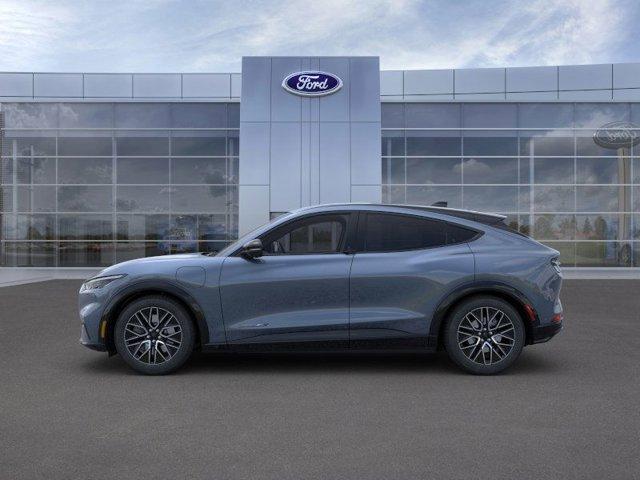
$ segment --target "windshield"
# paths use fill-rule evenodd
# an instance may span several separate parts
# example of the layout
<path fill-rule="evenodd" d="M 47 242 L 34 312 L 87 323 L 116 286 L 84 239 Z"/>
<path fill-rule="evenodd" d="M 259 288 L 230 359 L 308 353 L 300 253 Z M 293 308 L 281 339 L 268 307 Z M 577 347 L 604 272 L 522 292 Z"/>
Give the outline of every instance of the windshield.
<path fill-rule="evenodd" d="M 247 242 L 254 239 L 257 232 L 263 229 L 268 225 L 275 222 L 275 221 L 279 221 L 290 216 L 292 213 L 287 213 L 271 220 L 253 229 L 249 232 L 240 237 L 240 238 L 222 250 L 218 252 L 215 256 L 226 256 L 237 249 L 242 245 Z"/>

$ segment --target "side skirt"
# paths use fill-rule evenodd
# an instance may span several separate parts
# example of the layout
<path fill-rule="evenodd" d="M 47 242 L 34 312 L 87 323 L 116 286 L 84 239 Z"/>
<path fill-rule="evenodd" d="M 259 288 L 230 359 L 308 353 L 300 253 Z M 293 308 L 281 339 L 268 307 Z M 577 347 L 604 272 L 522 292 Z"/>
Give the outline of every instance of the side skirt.
<path fill-rule="evenodd" d="M 201 351 L 205 353 L 216 352 L 250 352 L 254 353 L 289 352 L 327 353 L 362 352 L 366 353 L 383 352 L 408 352 L 423 353 L 436 351 L 436 339 L 430 336 L 420 337 L 397 339 L 383 339 L 351 341 L 295 342 L 241 344 L 215 345 L 203 345 Z"/>

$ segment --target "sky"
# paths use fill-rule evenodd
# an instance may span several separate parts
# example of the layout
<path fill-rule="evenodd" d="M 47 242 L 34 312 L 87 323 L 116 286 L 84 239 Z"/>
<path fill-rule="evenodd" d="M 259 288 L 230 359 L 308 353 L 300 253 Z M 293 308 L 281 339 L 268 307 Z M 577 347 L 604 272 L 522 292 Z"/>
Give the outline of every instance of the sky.
<path fill-rule="evenodd" d="M 380 57 L 381 70 L 410 69 L 517 66 L 629 62 L 640 61 L 640 3 L 636 0 L 537 0 L 515 1 L 481 0 L 456 1 L 373 0 L 199 1 L 146 0 L 62 1 L 0 0 L 0 71 L 99 72 L 240 72 L 242 55 L 375 55 Z"/>

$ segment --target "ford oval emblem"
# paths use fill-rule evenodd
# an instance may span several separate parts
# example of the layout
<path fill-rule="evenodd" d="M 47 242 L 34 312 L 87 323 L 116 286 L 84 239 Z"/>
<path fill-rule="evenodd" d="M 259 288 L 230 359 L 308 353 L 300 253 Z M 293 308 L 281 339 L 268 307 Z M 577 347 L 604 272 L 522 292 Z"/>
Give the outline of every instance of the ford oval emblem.
<path fill-rule="evenodd" d="M 311 97 L 322 96 L 334 93 L 342 87 L 343 83 L 340 78 L 330 73 L 319 71 L 304 71 L 290 74 L 282 81 L 282 87 L 289 92 L 298 95 Z"/>
<path fill-rule="evenodd" d="M 640 142 L 640 126 L 636 125 L 632 123 L 619 121 L 606 124 L 599 128 L 594 134 L 593 138 L 595 143 L 604 148 L 613 149 L 635 146 Z"/>

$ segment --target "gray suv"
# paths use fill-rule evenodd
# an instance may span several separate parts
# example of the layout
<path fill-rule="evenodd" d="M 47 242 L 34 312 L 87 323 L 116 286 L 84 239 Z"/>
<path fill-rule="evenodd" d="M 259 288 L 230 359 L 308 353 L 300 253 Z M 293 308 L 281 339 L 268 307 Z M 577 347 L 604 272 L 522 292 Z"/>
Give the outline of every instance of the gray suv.
<path fill-rule="evenodd" d="M 114 265 L 83 284 L 79 294 L 82 344 L 96 350 L 120 354 L 131 367 L 143 374 L 166 374 L 182 366 L 195 350 L 353 350 L 358 349 L 431 351 L 445 349 L 452 361 L 471 374 L 495 374 L 513 364 L 525 345 L 547 341 L 562 328 L 563 313 L 559 295 L 562 279 L 557 252 L 507 227 L 502 216 L 436 207 L 363 204 L 342 204 L 304 208 L 285 215 L 249 233 L 217 254 L 183 254 L 139 259 Z"/>

